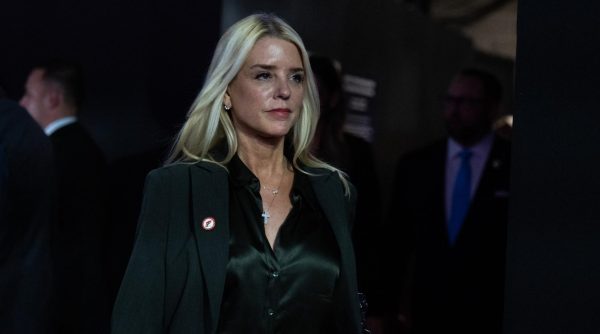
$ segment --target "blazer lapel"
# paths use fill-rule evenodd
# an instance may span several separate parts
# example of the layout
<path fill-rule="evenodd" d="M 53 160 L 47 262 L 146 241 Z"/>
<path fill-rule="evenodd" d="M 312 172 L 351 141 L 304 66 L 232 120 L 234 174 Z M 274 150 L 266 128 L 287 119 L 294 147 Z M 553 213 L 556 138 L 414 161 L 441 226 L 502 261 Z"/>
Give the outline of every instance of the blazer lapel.
<path fill-rule="evenodd" d="M 346 203 L 347 199 L 344 198 L 343 189 L 339 186 L 340 184 L 331 180 L 332 177 L 337 177 L 336 173 L 329 173 L 326 175 L 320 175 L 311 177 L 313 187 L 318 200 L 332 228 L 337 241 L 341 249 L 352 249 L 351 240 L 349 237 L 350 229 L 348 211 L 345 207 L 340 207 L 340 204 Z M 342 231 L 343 228 L 347 231 Z"/>
<path fill-rule="evenodd" d="M 350 220 L 354 218 L 349 216 L 349 211 L 346 205 L 348 201 L 344 194 L 341 182 L 336 179 L 339 176 L 333 172 L 326 172 L 307 168 L 311 174 L 317 174 L 310 177 L 314 191 L 322 209 L 329 222 L 334 234 L 339 247 L 341 256 L 342 276 L 345 277 L 342 283 L 345 287 L 344 291 L 357 291 L 356 272 L 353 247 L 351 236 Z M 348 328 L 359 328 L 360 316 L 358 295 L 354 293 L 345 296 L 342 304 L 353 317 L 346 320 L 352 323 Z"/>
<path fill-rule="evenodd" d="M 193 218 L 193 228 L 197 242 L 196 242 L 210 307 L 210 318 L 212 322 L 212 329 L 216 328 L 222 299 L 226 274 L 226 267 L 229 255 L 229 202 L 228 175 L 225 169 L 215 164 L 200 162 L 191 171 Z M 214 219 L 214 227 L 210 229 L 203 225 L 203 221 L 208 218 Z"/>

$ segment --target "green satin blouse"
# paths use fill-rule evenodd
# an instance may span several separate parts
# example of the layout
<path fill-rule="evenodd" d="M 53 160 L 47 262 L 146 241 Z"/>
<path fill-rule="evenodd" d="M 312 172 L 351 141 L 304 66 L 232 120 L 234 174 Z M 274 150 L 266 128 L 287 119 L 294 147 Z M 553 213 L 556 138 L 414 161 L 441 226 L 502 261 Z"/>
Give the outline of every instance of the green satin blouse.
<path fill-rule="evenodd" d="M 227 268 L 226 280 L 217 333 L 221 334 L 230 333 L 270 333 L 301 334 L 333 333 L 335 328 L 332 301 L 337 291 L 340 272 L 340 256 L 333 232 L 319 206 L 308 177 L 296 170 L 290 198 L 293 207 L 280 229 L 272 249 L 269 244 L 264 231 L 259 181 L 236 155 L 227 166 L 230 173 L 230 256 Z"/>

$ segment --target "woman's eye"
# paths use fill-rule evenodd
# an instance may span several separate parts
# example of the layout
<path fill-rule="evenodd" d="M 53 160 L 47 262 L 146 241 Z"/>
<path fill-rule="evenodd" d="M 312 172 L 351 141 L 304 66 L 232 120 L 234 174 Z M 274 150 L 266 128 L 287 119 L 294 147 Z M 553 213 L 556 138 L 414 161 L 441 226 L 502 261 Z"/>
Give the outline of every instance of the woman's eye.
<path fill-rule="evenodd" d="M 293 75 L 292 75 L 291 79 L 295 82 L 298 83 L 302 83 L 304 81 L 304 77 L 303 74 L 298 73 Z"/>
<path fill-rule="evenodd" d="M 259 80 L 265 80 L 271 78 L 271 77 L 270 73 L 266 72 L 260 72 L 262 73 L 258 73 L 255 78 Z"/>

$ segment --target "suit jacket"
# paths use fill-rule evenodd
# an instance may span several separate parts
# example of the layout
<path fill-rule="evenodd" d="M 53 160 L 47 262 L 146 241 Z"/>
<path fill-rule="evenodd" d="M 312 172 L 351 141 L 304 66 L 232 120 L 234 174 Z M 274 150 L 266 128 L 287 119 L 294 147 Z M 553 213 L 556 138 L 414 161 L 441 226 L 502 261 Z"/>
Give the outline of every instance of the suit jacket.
<path fill-rule="evenodd" d="M 29 334 L 48 333 L 49 324 L 51 317 L 52 266 L 50 254 L 50 242 L 52 225 L 55 221 L 55 206 L 56 188 L 51 144 L 48 138 L 25 110 L 12 101 L 0 99 L 0 207 L 0 332 L 9 334 L 18 333 Z"/>
<path fill-rule="evenodd" d="M 386 292 L 380 290 L 381 285 L 374 274 L 379 270 L 374 260 L 379 257 L 376 251 L 381 231 L 382 218 L 380 191 L 375 170 L 373 154 L 371 144 L 365 140 L 352 134 L 343 132 L 343 140 L 328 134 L 321 138 L 321 145 L 317 154 L 319 158 L 335 166 L 345 172 L 359 194 L 356 204 L 356 217 L 353 232 L 353 242 L 355 249 L 357 268 L 359 290 L 364 293 L 368 302 L 368 310 L 370 315 L 380 313 L 381 297 Z"/>
<path fill-rule="evenodd" d="M 53 148 L 58 179 L 59 203 L 58 227 L 56 231 L 55 256 L 57 284 L 57 331 L 61 333 L 105 333 L 109 331 L 110 313 L 110 306 L 107 293 L 107 280 L 105 258 L 107 215 L 107 168 L 103 154 L 92 138 L 78 121 L 60 128 L 50 135 Z"/>
<path fill-rule="evenodd" d="M 112 334 L 193 333 L 216 333 L 229 255 L 229 212 L 228 175 L 225 169 L 213 163 L 199 162 L 194 164 L 176 164 L 153 171 L 147 178 L 145 194 L 134 249 L 113 310 Z M 341 259 L 340 294 L 336 306 L 337 323 L 346 327 L 340 328 L 339 333 L 360 333 L 359 303 L 357 293 L 356 272 L 349 224 L 353 217 L 353 195 L 350 201 L 343 196 L 343 189 L 337 174 L 320 170 L 309 170 L 316 174 L 310 177 L 317 197 L 330 223 L 340 249 Z M 205 230 L 200 226 L 206 217 L 213 217 L 217 225 L 211 230 Z"/>
<path fill-rule="evenodd" d="M 454 332 L 469 333 L 500 333 L 502 319 L 506 231 L 509 189 L 510 143 L 500 138 L 495 138 L 481 177 L 455 245 L 450 246 L 448 240 L 444 194 L 447 141 L 443 140 L 406 156 L 399 162 L 396 173 L 395 191 L 392 201 L 394 209 L 390 226 L 391 232 L 386 234 L 397 240 L 388 240 L 388 256 L 396 256 L 387 262 L 407 269 L 387 283 L 393 286 L 403 281 L 404 293 L 397 292 L 407 300 L 412 312 L 416 333 Z"/>
<path fill-rule="evenodd" d="M 109 294 L 110 305 L 113 305 L 117 294 L 131 254 L 135 237 L 137 223 L 142 203 L 145 180 L 149 172 L 161 166 L 170 148 L 165 145 L 160 147 L 121 158 L 112 161 L 109 167 L 109 221 L 108 242 L 110 246 L 108 250 Z"/>

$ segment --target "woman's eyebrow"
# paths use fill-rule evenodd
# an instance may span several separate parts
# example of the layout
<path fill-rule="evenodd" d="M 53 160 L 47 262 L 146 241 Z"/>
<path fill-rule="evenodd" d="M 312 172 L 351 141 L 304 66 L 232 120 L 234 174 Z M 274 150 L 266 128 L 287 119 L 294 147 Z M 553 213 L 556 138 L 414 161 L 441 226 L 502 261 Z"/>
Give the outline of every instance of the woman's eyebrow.
<path fill-rule="evenodd" d="M 259 64 L 255 64 L 249 67 L 252 69 L 257 68 L 267 70 L 272 70 L 277 68 L 277 66 L 273 65 Z M 290 72 L 304 72 L 304 68 L 300 67 L 296 67 L 298 68 L 294 68 L 290 69 Z"/>

